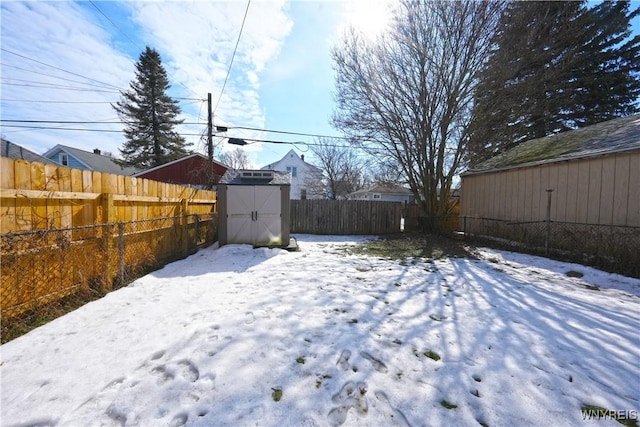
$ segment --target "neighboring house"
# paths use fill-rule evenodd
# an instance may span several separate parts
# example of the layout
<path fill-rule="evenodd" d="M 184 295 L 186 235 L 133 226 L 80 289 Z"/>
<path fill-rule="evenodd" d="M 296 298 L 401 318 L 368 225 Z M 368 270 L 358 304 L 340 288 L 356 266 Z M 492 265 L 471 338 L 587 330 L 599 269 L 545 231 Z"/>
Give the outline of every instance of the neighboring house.
<path fill-rule="evenodd" d="M 123 167 L 117 164 L 112 157 L 102 155 L 100 149 L 94 149 L 93 152 L 89 152 L 68 146 L 60 145 L 55 146 L 42 155 L 60 165 L 72 168 L 81 169 L 120 175 L 132 175 L 139 170 L 132 167 Z"/>
<path fill-rule="evenodd" d="M 396 184 L 390 183 L 378 183 L 366 188 L 349 194 L 345 197 L 350 200 L 388 201 L 397 202 L 414 203 L 415 198 L 411 190 Z"/>
<path fill-rule="evenodd" d="M 517 222 L 553 221 L 567 223 L 640 227 L 640 115 L 616 119 L 583 128 L 525 142 L 512 149 L 482 163 L 462 175 L 461 196 L 461 216 Z"/>
<path fill-rule="evenodd" d="M 31 162 L 37 162 L 47 164 L 55 164 L 55 162 L 49 159 L 27 149 L 23 147 L 13 143 L 1 137 L 0 156 L 9 158 L 17 160 L 25 160 Z"/>
<path fill-rule="evenodd" d="M 210 170 L 208 157 L 198 153 L 194 153 L 165 164 L 146 170 L 135 173 L 134 176 L 153 180 L 157 181 L 202 188 L 207 187 Z M 229 168 L 223 164 L 213 160 L 213 167 L 214 183 L 217 183 Z"/>
<path fill-rule="evenodd" d="M 326 197 L 326 189 L 322 181 L 322 177 L 323 173 L 321 169 L 304 161 L 304 155 L 300 156 L 292 149 L 280 160 L 271 164 L 262 167 L 261 170 L 273 170 L 291 173 L 291 188 L 290 199 L 322 199 Z"/>

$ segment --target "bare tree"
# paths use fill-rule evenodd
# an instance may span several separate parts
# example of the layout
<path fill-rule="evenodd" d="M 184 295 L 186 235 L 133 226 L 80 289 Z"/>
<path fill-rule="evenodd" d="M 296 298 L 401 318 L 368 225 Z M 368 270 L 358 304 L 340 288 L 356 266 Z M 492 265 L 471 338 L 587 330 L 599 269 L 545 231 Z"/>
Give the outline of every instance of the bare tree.
<path fill-rule="evenodd" d="M 336 74 L 336 93 L 337 107 L 333 117 L 334 125 L 375 156 L 393 160 L 406 179 L 427 219 L 426 228 L 437 229 L 438 219 L 446 215 L 451 186 L 455 175 L 460 172 L 463 155 L 468 139 L 467 128 L 470 120 L 474 88 L 490 47 L 490 41 L 503 6 L 501 2 L 439 1 L 432 2 L 403 0 L 394 11 L 392 30 L 374 41 L 366 40 L 354 31 L 346 34 L 341 43 L 332 52 Z"/>
<path fill-rule="evenodd" d="M 311 148 L 311 150 L 318 161 L 319 167 L 323 170 L 326 183 L 326 190 L 336 199 L 342 198 L 348 194 L 362 188 L 363 184 L 363 164 L 353 147 L 345 147 L 344 142 L 325 138 L 319 138 Z"/>
<path fill-rule="evenodd" d="M 220 162 L 228 166 L 233 169 L 248 169 L 252 167 L 248 154 L 245 151 L 238 147 L 236 147 L 233 151 L 221 153 L 219 157 Z"/>

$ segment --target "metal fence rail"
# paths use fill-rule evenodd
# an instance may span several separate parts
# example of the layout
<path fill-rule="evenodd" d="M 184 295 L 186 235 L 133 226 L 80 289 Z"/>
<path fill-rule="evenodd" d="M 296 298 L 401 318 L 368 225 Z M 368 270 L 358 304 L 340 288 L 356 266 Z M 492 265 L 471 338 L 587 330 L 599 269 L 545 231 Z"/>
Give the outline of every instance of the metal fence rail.
<path fill-rule="evenodd" d="M 34 230 L 0 235 L 0 255 L 2 260 L 0 268 L 0 304 L 2 308 L 2 343 L 9 340 L 35 325 L 58 316 L 91 300 L 99 297 L 167 263 L 187 256 L 201 247 L 214 243 L 217 238 L 217 213 L 197 215 L 189 215 L 58 229 Z"/>
<path fill-rule="evenodd" d="M 538 254 L 555 257 L 598 267 L 607 270 L 640 278 L 640 227 L 547 221 L 535 221 L 517 222 L 488 218 L 462 217 L 463 232 L 467 238 L 481 239 L 485 238 L 501 239 L 503 243 L 511 245 L 517 242 L 519 249 Z"/>

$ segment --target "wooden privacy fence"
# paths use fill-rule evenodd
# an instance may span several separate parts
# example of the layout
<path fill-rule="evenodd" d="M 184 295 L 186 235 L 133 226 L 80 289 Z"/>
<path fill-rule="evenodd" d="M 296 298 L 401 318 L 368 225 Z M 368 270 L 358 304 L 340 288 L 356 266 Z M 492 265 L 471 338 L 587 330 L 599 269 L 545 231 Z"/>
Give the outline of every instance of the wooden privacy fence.
<path fill-rule="evenodd" d="M 291 233 L 327 234 L 346 235 L 353 234 L 378 234 L 397 233 L 401 231 L 401 224 L 403 204 L 398 202 L 339 200 L 291 200 L 290 209 Z"/>
<path fill-rule="evenodd" d="M 131 177 L 28 162 L 0 157 L 0 206 L 1 212 L 0 235 L 1 276 L 0 299 L 4 316 L 16 315 L 67 296 L 81 289 L 97 289 L 102 293 L 110 291 L 114 284 L 133 277 L 136 271 L 140 272 L 169 260 L 181 258 L 192 252 L 200 245 L 214 243 L 217 233 L 216 192 L 208 191 Z"/>
<path fill-rule="evenodd" d="M 0 234 L 27 230 L 76 227 L 90 225 L 193 214 L 204 214 L 215 212 L 216 192 L 132 177 L 63 167 L 0 157 L 0 201 L 1 211 Z"/>

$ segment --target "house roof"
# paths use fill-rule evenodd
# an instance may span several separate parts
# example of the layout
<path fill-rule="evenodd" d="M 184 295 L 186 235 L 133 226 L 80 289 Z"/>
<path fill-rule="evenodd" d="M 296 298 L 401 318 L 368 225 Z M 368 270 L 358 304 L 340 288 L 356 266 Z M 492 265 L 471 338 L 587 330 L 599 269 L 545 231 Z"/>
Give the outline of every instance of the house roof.
<path fill-rule="evenodd" d="M 626 117 L 615 119 L 582 128 L 524 142 L 509 150 L 483 162 L 463 174 L 468 175 L 485 172 L 537 165 L 561 161 L 634 151 L 640 151 L 640 114 Z"/>
<path fill-rule="evenodd" d="M 275 165 L 281 162 L 286 160 L 291 154 L 295 155 L 299 160 L 312 170 L 313 170 L 318 173 L 322 173 L 322 169 L 312 164 L 307 162 L 292 149 L 284 155 L 281 159 L 277 161 L 262 167 L 261 170 L 268 170 L 273 169 Z"/>
<path fill-rule="evenodd" d="M 291 185 L 291 174 L 288 172 L 260 169 L 261 170 L 245 170 L 229 169 L 221 179 L 219 184 L 236 185 Z M 264 175 L 268 174 L 271 176 L 264 178 L 256 178 L 257 174 Z M 248 178 L 242 176 L 250 172 L 254 177 Z"/>
<path fill-rule="evenodd" d="M 48 156 L 57 152 L 62 151 L 76 158 L 80 162 L 85 165 L 88 169 L 96 171 L 122 175 L 132 175 L 139 171 L 137 168 L 131 167 L 123 167 L 117 164 L 111 157 L 82 150 L 72 147 L 61 145 L 56 145 L 55 147 L 47 151 L 43 156 Z"/>
<path fill-rule="evenodd" d="M 369 187 L 350 193 L 350 195 L 369 194 L 375 193 L 378 194 L 411 195 L 413 194 L 411 190 L 405 187 L 392 183 L 378 183 Z"/>
<path fill-rule="evenodd" d="M 203 155 L 199 153 L 194 153 L 187 155 L 180 158 L 164 164 L 148 169 L 143 170 L 139 170 L 132 175 L 137 176 L 161 169 L 166 167 L 195 157 L 199 157 L 205 160 L 208 160 L 208 157 Z M 229 166 L 223 164 L 219 162 L 214 159 L 213 163 L 223 167 L 226 169 L 230 169 Z"/>
<path fill-rule="evenodd" d="M 13 143 L 1 137 L 0 156 L 9 158 L 14 159 L 19 159 L 28 161 L 33 162 L 38 162 L 46 164 L 57 164 L 49 159 L 27 149 L 19 145 Z"/>

